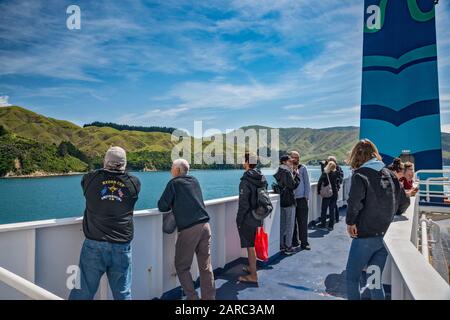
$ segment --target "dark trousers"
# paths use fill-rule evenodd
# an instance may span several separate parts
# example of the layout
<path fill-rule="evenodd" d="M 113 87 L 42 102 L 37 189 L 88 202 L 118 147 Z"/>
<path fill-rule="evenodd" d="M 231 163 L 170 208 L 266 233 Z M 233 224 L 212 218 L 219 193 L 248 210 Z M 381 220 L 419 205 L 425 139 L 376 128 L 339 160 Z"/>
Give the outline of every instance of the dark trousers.
<path fill-rule="evenodd" d="M 309 243 L 307 238 L 308 234 L 308 200 L 305 198 L 299 198 L 295 200 L 297 205 L 296 208 L 296 222 L 294 226 L 293 242 L 293 246 L 297 246 L 301 244 L 306 245 Z"/>
<path fill-rule="evenodd" d="M 335 213 L 337 200 L 337 196 L 333 195 L 332 197 L 328 198 L 322 198 L 321 215 L 321 223 L 325 225 L 326 223 L 327 214 L 327 210 L 329 210 L 329 216 L 330 218 L 328 226 L 331 227 L 335 226 L 334 225 L 335 219 Z"/>

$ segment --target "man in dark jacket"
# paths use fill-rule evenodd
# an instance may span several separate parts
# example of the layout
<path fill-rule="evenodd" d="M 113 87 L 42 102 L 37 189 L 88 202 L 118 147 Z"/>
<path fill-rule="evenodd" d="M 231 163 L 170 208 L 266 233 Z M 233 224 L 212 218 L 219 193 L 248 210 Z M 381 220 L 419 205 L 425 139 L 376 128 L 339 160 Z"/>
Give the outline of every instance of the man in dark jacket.
<path fill-rule="evenodd" d="M 347 280 L 347 292 L 349 300 L 360 300 L 360 294 L 359 287 L 362 270 L 368 266 L 376 267 L 378 276 L 381 276 L 387 257 L 387 252 L 383 243 L 383 238 L 397 212 L 404 212 L 409 205 L 398 181 L 390 170 L 385 167 L 384 163 L 375 157 L 354 170 L 348 202 L 346 221 L 349 235 L 353 238 L 346 268 Z M 372 299 L 384 299 L 384 294 L 380 278 L 376 283 L 380 286 L 370 289 Z"/>
<path fill-rule="evenodd" d="M 262 221 L 254 218 L 252 211 L 256 209 L 257 206 L 258 188 L 267 188 L 267 182 L 265 176 L 256 168 L 257 164 L 257 156 L 252 154 L 246 153 L 243 165 L 245 171 L 240 181 L 239 188 L 239 199 L 238 210 L 236 218 L 236 222 L 241 244 L 241 248 L 247 248 L 249 266 L 243 269 L 249 274 L 247 276 L 239 277 L 239 282 L 253 283 L 257 283 L 256 261 L 255 242 L 256 233 L 258 227 L 262 226 Z"/>
<path fill-rule="evenodd" d="M 106 153 L 104 161 L 104 168 L 84 175 L 81 183 L 86 201 L 86 207 L 83 220 L 83 229 L 86 239 L 81 250 L 80 261 L 80 288 L 74 288 L 71 292 L 69 299 L 90 300 L 94 297 L 98 288 L 100 279 L 106 272 L 114 299 L 131 299 L 131 241 L 133 237 L 133 213 L 140 189 L 140 183 L 137 178 L 125 172 L 126 164 L 126 153 L 121 147 L 111 147 Z"/>
<path fill-rule="evenodd" d="M 210 251 L 211 245 L 211 231 L 209 223 L 209 216 L 206 210 L 199 182 L 195 177 L 188 175 L 189 169 L 189 163 L 183 159 L 178 159 L 173 162 L 171 172 L 173 179 L 169 181 L 158 203 L 158 207 L 161 212 L 173 211 L 178 231 L 178 236 L 176 244 L 175 261 L 175 266 L 180 283 L 189 300 L 198 300 L 198 296 L 195 290 L 192 276 L 190 272 L 194 254 L 196 254 L 200 276 L 201 294 L 202 300 L 215 300 L 215 290 L 214 277 L 212 268 Z"/>
<path fill-rule="evenodd" d="M 277 182 L 279 188 L 281 213 L 280 220 L 280 248 L 283 253 L 289 255 L 293 253 L 292 244 L 295 221 L 295 215 L 296 201 L 294 191 L 298 186 L 300 182 L 299 175 L 293 175 L 293 163 L 291 158 L 289 155 L 285 155 L 280 158 L 280 165 L 277 172 L 274 176 Z"/>

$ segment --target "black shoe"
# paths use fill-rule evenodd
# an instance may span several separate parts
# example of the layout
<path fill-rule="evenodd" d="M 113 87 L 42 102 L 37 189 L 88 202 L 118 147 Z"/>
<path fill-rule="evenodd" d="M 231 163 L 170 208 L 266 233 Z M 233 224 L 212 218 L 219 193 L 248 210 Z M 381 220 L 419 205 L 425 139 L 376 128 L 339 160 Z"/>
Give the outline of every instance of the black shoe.
<path fill-rule="evenodd" d="M 333 231 L 334 230 L 333 226 L 329 226 L 328 228 L 327 226 L 328 231 Z"/>
<path fill-rule="evenodd" d="M 296 251 L 291 248 L 289 248 L 281 252 L 284 253 L 282 254 L 289 256 L 294 254 L 295 252 Z"/>
<path fill-rule="evenodd" d="M 304 244 L 306 245 L 301 245 L 301 249 L 304 250 L 311 250 L 311 248 L 309 244 Z"/>
<path fill-rule="evenodd" d="M 327 226 L 323 223 L 319 223 L 316 227 L 321 229 L 325 229 L 326 227 Z"/>

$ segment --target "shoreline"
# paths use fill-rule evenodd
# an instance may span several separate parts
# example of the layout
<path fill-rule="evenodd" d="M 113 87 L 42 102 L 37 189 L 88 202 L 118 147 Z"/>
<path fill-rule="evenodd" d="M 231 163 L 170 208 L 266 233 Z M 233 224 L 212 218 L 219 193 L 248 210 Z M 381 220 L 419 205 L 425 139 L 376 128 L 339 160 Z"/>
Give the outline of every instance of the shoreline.
<path fill-rule="evenodd" d="M 79 172 L 59 173 L 44 173 L 38 172 L 40 173 L 36 173 L 24 175 L 11 175 L 0 177 L 0 179 L 27 179 L 32 178 L 36 179 L 41 178 L 55 177 L 70 176 L 74 176 L 83 175 L 88 172 Z"/>
<path fill-rule="evenodd" d="M 0 177 L 0 179 L 8 180 L 13 179 L 34 179 L 45 178 L 58 177 L 73 176 L 77 176 L 84 175 L 90 171 L 83 172 L 79 172 L 57 173 L 48 173 L 40 171 L 31 174 L 21 175 L 8 175 Z M 129 170 L 130 173 L 136 172 L 140 173 L 159 172 L 170 172 L 170 170 L 160 170 L 154 169 L 156 170 Z M 189 171 L 210 170 L 218 170 L 222 171 L 233 170 L 242 170 L 237 168 L 224 168 L 220 169 L 214 168 L 209 169 L 207 168 L 198 169 L 194 168 Z M 319 165 L 311 165 L 307 165 L 314 167 Z M 260 169 L 265 169 L 264 167 Z"/>

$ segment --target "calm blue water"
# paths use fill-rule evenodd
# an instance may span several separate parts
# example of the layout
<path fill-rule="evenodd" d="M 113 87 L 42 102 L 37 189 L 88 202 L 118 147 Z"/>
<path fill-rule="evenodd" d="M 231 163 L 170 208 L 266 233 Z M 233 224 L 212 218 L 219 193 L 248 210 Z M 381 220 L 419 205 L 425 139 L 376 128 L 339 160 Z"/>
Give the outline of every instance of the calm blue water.
<path fill-rule="evenodd" d="M 65 177 L 58 177 L 23 179 L 0 179 L 0 224 L 58 218 L 82 216 L 84 209 L 84 200 L 80 184 L 81 176 L 67 176 Z M 238 194 L 238 186 L 243 170 L 199 170 L 191 172 L 201 183 L 203 193 L 205 200 L 236 195 Z M 138 172 L 134 173 L 141 181 L 142 188 L 136 209 L 145 209 L 154 208 L 166 184 L 171 178 L 169 172 Z M 321 171 L 319 167 L 308 167 L 311 181 L 317 181 Z M 272 175 L 274 171 L 263 170 L 268 180 L 270 185 L 274 180 Z"/>

